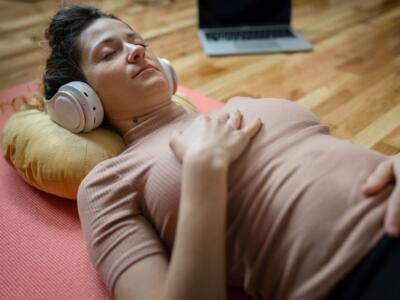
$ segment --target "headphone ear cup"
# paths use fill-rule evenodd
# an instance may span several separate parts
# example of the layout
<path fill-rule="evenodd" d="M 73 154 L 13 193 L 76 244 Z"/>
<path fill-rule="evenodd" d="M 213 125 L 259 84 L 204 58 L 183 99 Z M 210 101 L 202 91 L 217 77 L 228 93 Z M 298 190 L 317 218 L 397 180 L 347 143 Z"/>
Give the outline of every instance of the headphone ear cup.
<path fill-rule="evenodd" d="M 57 93 L 52 98 L 46 102 L 50 118 L 63 127 L 74 133 L 82 132 L 88 132 L 99 126 L 102 122 L 104 117 L 104 111 L 100 99 L 90 86 L 83 82 L 77 81 L 73 81 L 61 86 Z"/>
<path fill-rule="evenodd" d="M 163 58 L 158 58 L 159 61 L 165 75 L 167 79 L 169 87 L 170 94 L 171 96 L 176 93 L 177 87 L 177 79 L 175 71 L 172 66 L 170 62 L 167 59 Z"/>
<path fill-rule="evenodd" d="M 85 121 L 84 114 L 81 107 L 79 103 L 75 98 L 73 94 L 68 93 L 64 91 L 59 90 L 53 97 L 45 102 L 50 119 L 59 125 L 68 130 L 75 133 L 81 132 L 83 130 Z"/>

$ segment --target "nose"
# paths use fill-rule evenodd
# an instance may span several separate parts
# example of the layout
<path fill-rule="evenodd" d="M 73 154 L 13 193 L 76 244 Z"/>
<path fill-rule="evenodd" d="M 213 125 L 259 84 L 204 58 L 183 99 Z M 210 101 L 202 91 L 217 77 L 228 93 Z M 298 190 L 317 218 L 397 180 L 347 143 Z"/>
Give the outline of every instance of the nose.
<path fill-rule="evenodd" d="M 145 51 L 144 47 L 140 45 L 131 44 L 127 44 L 128 50 L 128 54 L 127 59 L 128 63 L 134 63 L 140 60 L 144 59 Z"/>

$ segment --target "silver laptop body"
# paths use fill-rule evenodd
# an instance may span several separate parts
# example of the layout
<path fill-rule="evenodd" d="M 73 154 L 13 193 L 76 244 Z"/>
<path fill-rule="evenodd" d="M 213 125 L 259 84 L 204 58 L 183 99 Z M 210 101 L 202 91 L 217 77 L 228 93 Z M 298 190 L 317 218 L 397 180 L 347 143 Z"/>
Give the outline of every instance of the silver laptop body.
<path fill-rule="evenodd" d="M 247 54 L 256 53 L 302 51 L 308 51 L 312 49 L 311 45 L 295 30 L 290 26 L 291 14 L 291 0 L 198 0 L 199 31 L 199 36 L 204 50 L 209 56 L 220 55 Z"/>

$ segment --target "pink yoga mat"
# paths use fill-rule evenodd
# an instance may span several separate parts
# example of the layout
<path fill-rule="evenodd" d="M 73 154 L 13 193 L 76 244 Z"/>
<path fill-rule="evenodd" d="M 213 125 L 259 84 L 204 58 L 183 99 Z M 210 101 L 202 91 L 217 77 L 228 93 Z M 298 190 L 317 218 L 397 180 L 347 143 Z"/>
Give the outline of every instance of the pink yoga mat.
<path fill-rule="evenodd" d="M 47 299 L 56 300 L 96 300 L 111 299 L 101 279 L 89 259 L 80 226 L 76 203 L 40 191 L 26 184 L 6 162 L 1 155 L 0 160 L 0 235 L 1 239 L 0 254 L 0 299 L 25 300 Z M 187 95 L 201 111 L 210 111 L 222 106 L 222 103 L 212 100 L 184 87 L 179 87 L 179 91 Z M 29 96 L 37 90 L 35 82 L 29 82 L 0 92 L 0 101 L 3 102 L 19 95 Z M 230 289 L 229 294 L 229 300 L 242 300 L 249 299 L 240 289 Z M 12 114 L 12 110 L 6 107 L 4 112 L 0 117 L 0 131 L 8 117 Z"/>

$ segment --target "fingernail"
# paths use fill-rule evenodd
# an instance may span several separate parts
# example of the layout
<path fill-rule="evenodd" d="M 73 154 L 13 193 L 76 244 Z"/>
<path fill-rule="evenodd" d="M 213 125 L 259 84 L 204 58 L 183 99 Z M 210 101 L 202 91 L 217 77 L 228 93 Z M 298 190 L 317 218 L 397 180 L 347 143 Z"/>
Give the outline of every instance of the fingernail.
<path fill-rule="evenodd" d="M 365 187 L 369 187 L 370 186 L 374 183 L 372 179 L 370 177 L 364 184 L 363 186 Z"/>
<path fill-rule="evenodd" d="M 366 185 L 365 185 L 361 187 L 361 191 L 364 195 L 365 196 L 368 198 L 370 197 L 368 197 L 369 195 L 369 187 Z"/>

